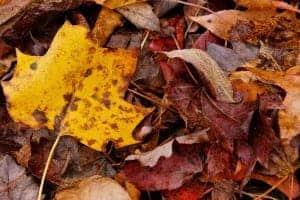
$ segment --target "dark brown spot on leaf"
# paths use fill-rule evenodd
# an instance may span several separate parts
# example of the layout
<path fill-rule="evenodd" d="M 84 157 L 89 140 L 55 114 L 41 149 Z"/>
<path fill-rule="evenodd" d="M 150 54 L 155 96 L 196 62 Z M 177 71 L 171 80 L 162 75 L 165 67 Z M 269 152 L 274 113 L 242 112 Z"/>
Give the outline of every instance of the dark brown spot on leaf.
<path fill-rule="evenodd" d="M 36 62 L 35 62 L 31 64 L 30 67 L 32 70 L 36 70 L 38 66 Z"/>
<path fill-rule="evenodd" d="M 48 120 L 44 112 L 39 110 L 35 110 L 32 114 L 32 115 L 38 123 L 43 124 L 45 124 Z"/>

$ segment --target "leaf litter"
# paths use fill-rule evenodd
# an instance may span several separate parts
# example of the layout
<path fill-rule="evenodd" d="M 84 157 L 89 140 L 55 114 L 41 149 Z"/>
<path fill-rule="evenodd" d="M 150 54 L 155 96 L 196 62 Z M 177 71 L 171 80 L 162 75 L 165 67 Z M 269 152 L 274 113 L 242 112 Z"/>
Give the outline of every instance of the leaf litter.
<path fill-rule="evenodd" d="M 300 130 L 299 109 L 299 9 L 296 1 L 248 0 L 225 1 L 213 0 L 204 1 L 192 0 L 132 0 L 128 1 L 104 0 L 56 1 L 11 1 L 0 1 L 0 73 L 1 79 L 0 108 L 0 161 L 1 199 L 77 199 L 148 199 L 184 200 L 191 199 L 294 199 L 300 198 L 299 169 Z"/>

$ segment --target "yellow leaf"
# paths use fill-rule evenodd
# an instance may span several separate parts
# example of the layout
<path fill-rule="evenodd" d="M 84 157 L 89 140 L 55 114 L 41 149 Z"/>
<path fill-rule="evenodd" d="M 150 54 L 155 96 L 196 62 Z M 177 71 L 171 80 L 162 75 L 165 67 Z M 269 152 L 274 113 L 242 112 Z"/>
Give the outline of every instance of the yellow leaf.
<path fill-rule="evenodd" d="M 132 4 L 140 2 L 144 2 L 148 0 L 90 0 L 93 1 L 98 4 L 103 5 L 103 6 L 108 8 L 113 9 L 121 7 Z"/>
<path fill-rule="evenodd" d="M 113 33 L 114 29 L 122 25 L 122 16 L 116 12 L 110 9 L 103 7 L 99 13 L 98 17 L 92 32 L 94 37 L 96 40 L 99 46 L 103 46 L 106 42 L 112 33 Z"/>
<path fill-rule="evenodd" d="M 127 89 L 128 81 L 135 71 L 137 51 L 119 49 L 111 50 L 99 47 L 88 38 L 88 30 L 80 26 L 74 26 L 66 22 L 57 33 L 47 54 L 41 57 L 36 57 L 23 54 L 19 51 L 17 53 L 18 62 L 16 70 L 12 79 L 7 82 L 1 82 L 7 99 L 9 113 L 14 120 L 36 129 L 46 127 L 52 130 L 60 130 L 63 135 L 71 135 L 79 139 L 83 143 L 97 150 L 101 150 L 104 144 L 109 140 L 113 140 L 117 142 L 118 147 L 136 143 L 131 135 L 134 128 L 144 117 L 149 111 L 148 109 L 137 107 L 123 100 L 124 93 Z"/>
<path fill-rule="evenodd" d="M 256 68 L 249 68 L 247 69 L 262 80 L 272 84 L 278 85 L 286 91 L 286 96 L 283 103 L 283 109 L 279 111 L 278 115 L 279 119 L 280 133 L 281 139 L 291 140 L 294 137 L 300 133 L 300 100 L 299 102 L 300 96 L 300 67 L 299 65 L 289 69 L 289 70 L 285 72 L 281 72 L 267 71 Z"/>

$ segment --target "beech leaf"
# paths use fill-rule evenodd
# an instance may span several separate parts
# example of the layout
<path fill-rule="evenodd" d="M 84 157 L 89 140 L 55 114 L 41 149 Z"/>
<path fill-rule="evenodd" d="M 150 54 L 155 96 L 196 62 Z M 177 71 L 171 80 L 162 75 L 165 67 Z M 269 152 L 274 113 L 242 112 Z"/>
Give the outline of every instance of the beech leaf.
<path fill-rule="evenodd" d="M 144 2 L 148 0 L 89 0 L 108 8 L 113 9 L 121 7 L 132 4 L 140 2 Z"/>
<path fill-rule="evenodd" d="M 185 49 L 181 50 L 176 50 L 168 52 L 162 52 L 170 58 L 180 58 L 187 62 L 192 64 L 198 71 L 202 75 L 204 75 L 204 77 L 209 83 L 211 87 L 212 91 L 218 100 L 225 102 L 231 103 L 235 102 L 233 95 L 233 90 L 230 82 L 228 78 L 225 73 L 218 65 L 208 54 L 201 50 L 197 49 Z"/>
<path fill-rule="evenodd" d="M 154 31 L 160 31 L 160 23 L 158 18 L 154 13 L 152 8 L 149 4 L 145 3 L 138 3 L 129 5 L 116 9 L 119 12 L 133 24 L 138 28 L 142 28 Z"/>
<path fill-rule="evenodd" d="M 124 146 L 136 143 L 132 135 L 132 131 L 150 110 L 140 107 L 135 106 L 123 100 L 124 93 L 127 89 L 128 81 L 135 71 L 136 65 L 137 55 L 136 51 L 119 49 L 111 50 L 99 47 L 88 38 L 88 30 L 80 26 L 74 26 L 66 22 L 57 33 L 48 52 L 43 56 L 39 57 L 26 55 L 18 51 L 17 54 L 18 63 L 13 78 L 7 82 L 3 81 L 2 84 L 7 100 L 9 113 L 14 120 L 29 126 L 35 129 L 46 127 L 52 130 L 59 130 L 62 135 L 70 135 L 77 138 L 84 144 L 97 150 L 102 150 L 103 145 L 109 140 L 115 140 L 118 147 Z"/>

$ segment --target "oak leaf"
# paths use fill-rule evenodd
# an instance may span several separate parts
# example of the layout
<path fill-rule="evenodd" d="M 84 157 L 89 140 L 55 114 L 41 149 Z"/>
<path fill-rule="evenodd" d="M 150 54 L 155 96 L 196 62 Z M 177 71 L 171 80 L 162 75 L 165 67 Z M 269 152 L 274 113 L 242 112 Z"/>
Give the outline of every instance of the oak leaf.
<path fill-rule="evenodd" d="M 7 82 L 1 82 L 7 99 L 9 113 L 14 120 L 29 126 L 35 129 L 46 127 L 52 130 L 60 131 L 61 135 L 70 135 L 77 138 L 84 144 L 97 150 L 101 150 L 104 144 L 109 140 L 116 140 L 119 147 L 136 143 L 131 134 L 136 125 L 140 122 L 149 111 L 148 109 L 134 106 L 122 99 L 126 90 L 129 80 L 135 71 L 137 54 L 136 51 L 118 49 L 112 50 L 100 48 L 88 38 L 88 30 L 80 26 L 73 26 L 67 22 L 60 29 L 54 39 L 51 46 L 46 55 L 41 57 L 25 55 L 19 51 L 17 53 L 18 62 L 16 70 L 12 79 Z"/>

